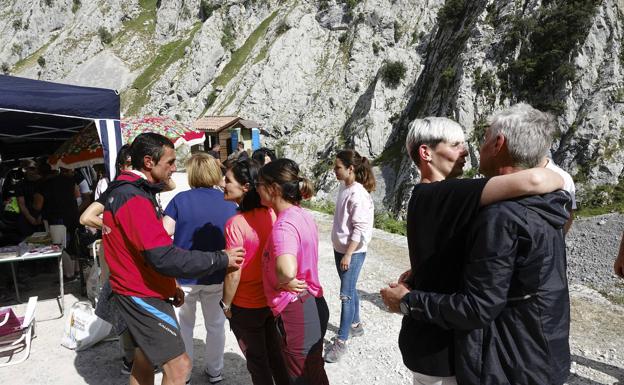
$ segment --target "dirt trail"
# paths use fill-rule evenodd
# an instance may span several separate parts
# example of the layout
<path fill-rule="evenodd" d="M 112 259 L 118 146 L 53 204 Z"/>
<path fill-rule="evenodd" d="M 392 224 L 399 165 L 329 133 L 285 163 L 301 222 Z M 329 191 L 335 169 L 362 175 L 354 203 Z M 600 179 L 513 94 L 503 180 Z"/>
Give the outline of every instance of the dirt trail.
<path fill-rule="evenodd" d="M 361 315 L 365 328 L 365 336 L 350 340 L 348 354 L 341 362 L 326 365 L 331 384 L 411 384 L 410 372 L 403 366 L 397 344 L 397 340 L 401 317 L 386 312 L 378 294 L 379 289 L 394 279 L 408 267 L 406 238 L 375 230 L 358 286 L 361 296 Z M 29 283 L 38 289 L 24 293 L 24 297 L 35 294 L 41 296 L 37 314 L 37 338 L 33 340 L 31 357 L 24 364 L 0 369 L 0 384 L 59 384 L 76 385 L 81 384 L 102 385 L 127 383 L 127 376 L 121 375 L 118 343 L 114 341 L 101 343 L 83 352 L 75 352 L 59 346 L 63 324 L 54 299 L 53 272 Z M 579 285 L 572 285 L 572 351 L 575 362 L 569 385 L 624 384 L 624 307 L 611 304 L 594 291 Z M 330 240 L 331 216 L 315 213 L 320 232 L 320 275 L 331 314 L 326 339 L 333 337 L 338 330 L 340 305 L 338 297 L 339 283 L 335 268 Z M 225 368 L 223 385 L 236 384 L 251 384 L 244 361 L 232 333 L 228 329 L 226 336 Z M 201 372 L 204 344 L 203 322 L 199 311 L 195 332 L 195 366 L 192 379 L 193 385 L 208 384 Z M 68 308 L 75 300 L 76 284 L 68 284 L 65 301 Z M 22 304 L 17 311 L 24 311 Z M 156 383 L 161 382 L 158 374 Z"/>

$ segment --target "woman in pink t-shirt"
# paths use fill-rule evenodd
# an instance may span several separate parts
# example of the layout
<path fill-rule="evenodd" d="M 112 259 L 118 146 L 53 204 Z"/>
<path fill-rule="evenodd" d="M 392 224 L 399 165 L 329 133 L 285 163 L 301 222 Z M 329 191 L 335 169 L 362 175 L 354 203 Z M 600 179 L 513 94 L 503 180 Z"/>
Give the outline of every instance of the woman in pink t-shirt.
<path fill-rule="evenodd" d="M 276 217 L 273 210 L 262 205 L 256 187 L 259 165 L 254 159 L 238 160 L 225 174 L 225 199 L 239 204 L 239 213 L 232 217 L 225 225 L 225 235 L 226 245 L 242 246 L 245 250 L 245 259 L 240 269 L 227 274 L 224 283 L 222 307 L 241 349 L 247 360 L 247 367 L 254 385 L 266 384 L 289 385 L 288 373 L 280 351 L 280 338 L 276 329 L 274 317 L 268 305 L 263 289 L 261 262 L 262 253 L 269 237 Z"/>
<path fill-rule="evenodd" d="M 294 161 L 287 159 L 279 159 L 264 166 L 259 173 L 258 192 L 262 200 L 262 204 L 273 208 L 278 215 L 262 257 L 263 285 L 268 304 L 276 318 L 278 329 L 281 335 L 281 348 L 292 384 L 329 384 L 322 357 L 323 341 L 329 317 L 329 312 L 319 280 L 318 267 L 318 232 L 316 224 L 311 214 L 300 207 L 301 200 L 311 197 L 313 192 L 311 183 L 306 179 L 299 176 L 299 167 Z"/>

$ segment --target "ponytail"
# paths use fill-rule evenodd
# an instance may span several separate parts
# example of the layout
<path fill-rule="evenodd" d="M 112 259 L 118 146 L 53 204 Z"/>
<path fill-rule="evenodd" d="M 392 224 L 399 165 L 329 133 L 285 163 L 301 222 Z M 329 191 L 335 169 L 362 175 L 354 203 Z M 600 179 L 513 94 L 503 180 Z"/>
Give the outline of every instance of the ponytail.
<path fill-rule="evenodd" d="M 314 188 L 312 182 L 303 177 L 299 176 L 299 168 L 296 162 L 286 158 L 282 158 L 264 165 L 259 172 L 259 179 L 266 183 L 279 185 L 281 192 L 281 197 L 292 204 L 299 205 L 302 199 L 310 199 L 314 194 Z"/>
<path fill-rule="evenodd" d="M 313 197 L 315 192 L 314 190 L 314 186 L 312 182 L 306 178 L 303 177 L 299 179 L 299 189 L 301 196 L 303 200 L 307 200 Z"/>
<path fill-rule="evenodd" d="M 350 149 L 346 149 L 338 152 L 336 156 L 347 168 L 353 165 L 355 174 L 355 180 L 363 186 L 369 193 L 375 190 L 376 186 L 376 183 L 374 175 L 372 171 L 372 167 L 370 162 L 366 157 L 362 157 L 357 151 Z"/>

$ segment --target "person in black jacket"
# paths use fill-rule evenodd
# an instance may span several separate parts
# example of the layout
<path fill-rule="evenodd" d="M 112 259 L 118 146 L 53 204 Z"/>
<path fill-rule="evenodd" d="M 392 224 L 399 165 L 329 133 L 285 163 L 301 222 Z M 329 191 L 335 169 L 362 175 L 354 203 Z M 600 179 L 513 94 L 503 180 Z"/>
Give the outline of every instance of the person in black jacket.
<path fill-rule="evenodd" d="M 535 168 L 512 174 L 485 179 L 459 179 L 467 154 L 462 126 L 449 119 L 440 117 L 429 117 L 412 121 L 406 140 L 406 150 L 419 169 L 421 180 L 413 189 L 407 212 L 407 234 L 411 268 L 399 279 L 412 289 L 445 293 L 453 293 L 459 289 L 461 263 L 467 233 L 478 212 L 479 207 L 502 200 L 525 195 L 550 192 L 563 186 L 563 179 L 555 173 L 543 168 Z M 453 331 L 410 317 L 404 317 L 399 338 L 399 342 L 404 364 L 414 372 L 414 385 L 455 385 L 454 348 Z"/>
<path fill-rule="evenodd" d="M 457 382 L 461 384 L 524 384 L 563 384 L 568 375 L 570 360 L 569 343 L 569 306 L 563 226 L 569 216 L 563 205 L 570 199 L 563 191 L 496 203 L 481 209 L 465 238 L 467 249 L 459 289 L 451 293 L 408 289 L 408 284 L 393 284 L 390 288 L 382 290 L 384 301 L 392 311 L 404 313 L 407 319 L 431 324 L 444 329 L 455 329 L 455 364 Z M 548 149 L 554 128 L 554 121 L 550 116 L 521 103 L 493 117 L 480 150 L 482 173 L 487 176 L 510 175 L 538 164 Z"/>

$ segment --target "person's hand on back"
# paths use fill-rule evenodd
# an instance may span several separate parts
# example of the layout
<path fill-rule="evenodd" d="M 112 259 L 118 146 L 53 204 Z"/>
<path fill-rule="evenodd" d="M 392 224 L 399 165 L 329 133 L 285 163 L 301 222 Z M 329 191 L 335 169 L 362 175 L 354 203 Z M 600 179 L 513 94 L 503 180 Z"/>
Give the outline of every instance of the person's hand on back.
<path fill-rule="evenodd" d="M 293 278 L 293 279 L 286 283 L 280 286 L 286 291 L 288 291 L 294 293 L 300 293 L 304 291 L 305 290 L 307 290 L 308 286 L 306 282 L 302 280 L 298 280 L 297 278 Z"/>
<path fill-rule="evenodd" d="M 245 251 L 243 247 L 237 247 L 231 249 L 223 250 L 227 255 L 229 260 L 227 270 L 229 272 L 234 271 L 240 269 L 244 259 Z"/>
<path fill-rule="evenodd" d="M 185 294 L 179 285 L 176 288 L 176 292 L 173 298 L 172 303 L 173 306 L 178 307 L 182 306 L 184 303 Z"/>

